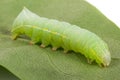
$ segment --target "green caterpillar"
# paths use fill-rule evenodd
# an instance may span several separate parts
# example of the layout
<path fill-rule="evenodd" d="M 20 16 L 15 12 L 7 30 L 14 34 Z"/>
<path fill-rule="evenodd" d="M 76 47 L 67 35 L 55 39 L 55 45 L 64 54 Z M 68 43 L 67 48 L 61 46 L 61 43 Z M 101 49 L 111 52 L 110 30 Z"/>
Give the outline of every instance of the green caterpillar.
<path fill-rule="evenodd" d="M 49 45 L 51 45 L 53 46 L 52 50 L 56 50 L 57 48 L 61 47 L 65 50 L 63 51 L 66 52 L 70 50 L 74 50 L 72 51 L 83 54 L 88 60 L 89 63 L 92 63 L 94 60 L 100 66 L 106 67 L 107 66 L 110 64 L 111 60 L 110 52 L 109 52 L 107 44 L 100 38 L 95 34 L 85 29 L 79 27 L 75 25 L 72 25 L 66 22 L 63 22 L 52 19 L 48 19 L 46 18 L 40 17 L 34 13 L 25 8 L 24 8 L 20 14 L 17 17 L 14 22 L 13 27 L 11 33 L 12 31 L 12 39 L 17 39 L 19 35 L 23 34 L 26 35 L 31 38 L 31 41 L 29 41 L 33 44 L 40 42 L 41 43 L 41 47 L 45 47 Z"/>

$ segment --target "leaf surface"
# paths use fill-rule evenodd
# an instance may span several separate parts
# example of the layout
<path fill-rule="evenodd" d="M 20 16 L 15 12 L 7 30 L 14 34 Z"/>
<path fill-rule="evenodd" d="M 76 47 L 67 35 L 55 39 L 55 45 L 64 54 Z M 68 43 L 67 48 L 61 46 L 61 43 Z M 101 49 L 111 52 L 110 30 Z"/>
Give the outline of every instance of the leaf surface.
<path fill-rule="evenodd" d="M 4 7 L 0 10 L 1 19 L 0 17 L 0 65 L 7 69 L 20 79 L 23 80 L 119 80 L 120 66 L 120 53 L 119 55 L 120 47 L 120 29 L 117 28 L 116 25 L 109 20 L 95 8 L 86 2 L 82 0 L 33 0 L 35 1 L 29 0 L 16 0 L 18 1 L 12 0 L 2 0 L 0 4 L 0 7 Z M 11 40 L 10 35 L 11 26 L 13 22 L 13 21 L 20 11 L 21 11 L 24 5 L 34 12 L 43 17 L 45 17 L 55 19 L 62 21 L 66 21 L 72 24 L 74 24 L 86 29 L 87 29 L 95 33 L 101 37 L 102 39 L 106 41 L 110 49 L 110 50 L 112 57 L 112 61 L 109 67 L 105 68 L 103 68 L 99 67 L 96 63 L 91 64 L 88 64 L 86 59 L 83 55 L 72 52 L 65 54 L 64 55 L 63 50 L 54 51 L 51 50 L 51 46 L 44 49 L 39 47 L 38 45 L 30 45 L 28 44 L 29 40 L 27 39 L 19 38 L 18 40 L 14 41 Z"/>

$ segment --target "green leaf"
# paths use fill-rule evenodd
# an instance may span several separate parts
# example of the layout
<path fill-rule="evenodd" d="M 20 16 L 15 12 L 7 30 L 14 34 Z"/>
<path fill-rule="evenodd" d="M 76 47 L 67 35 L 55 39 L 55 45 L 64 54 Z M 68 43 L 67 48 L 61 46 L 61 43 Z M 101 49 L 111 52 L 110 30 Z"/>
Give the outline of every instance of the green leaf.
<path fill-rule="evenodd" d="M 35 1 L 29 0 L 16 0 L 18 1 L 10 0 L 2 0 L 0 4 L 1 9 L 0 12 L 1 17 L 0 18 L 0 65 L 7 69 L 20 79 L 23 80 L 119 80 L 120 66 L 120 56 L 119 52 L 120 48 L 120 29 L 118 29 L 116 25 L 109 20 L 95 8 L 86 2 L 82 0 L 33 0 Z M 11 40 L 10 35 L 11 26 L 13 22 L 13 21 L 20 11 L 22 10 L 23 6 L 25 6 L 29 8 L 34 12 L 41 16 L 45 17 L 69 22 L 69 23 L 74 24 L 89 30 L 95 33 L 108 43 L 112 57 L 112 61 L 109 67 L 105 68 L 103 68 L 99 67 L 96 63 L 91 64 L 88 64 L 86 59 L 84 56 L 76 54 L 73 52 L 66 54 L 63 53 L 63 50 L 53 51 L 52 52 L 51 47 L 43 48 L 39 48 L 39 46 L 37 45 L 30 45 L 28 44 L 29 40 L 27 39 L 19 38 L 18 40 L 14 41 Z"/>

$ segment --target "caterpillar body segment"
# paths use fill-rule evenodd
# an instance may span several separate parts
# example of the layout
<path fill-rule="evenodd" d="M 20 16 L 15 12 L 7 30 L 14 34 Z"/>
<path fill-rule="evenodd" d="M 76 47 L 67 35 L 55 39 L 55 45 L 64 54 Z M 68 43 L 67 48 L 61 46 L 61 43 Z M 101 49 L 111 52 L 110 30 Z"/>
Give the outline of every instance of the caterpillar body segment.
<path fill-rule="evenodd" d="M 64 52 L 66 53 L 67 51 L 72 50 L 75 52 L 83 54 L 88 60 L 89 63 L 93 62 L 91 61 L 96 61 L 97 64 L 101 66 L 105 66 L 105 67 L 109 65 L 111 61 L 111 58 L 109 50 L 107 44 L 99 37 L 95 34 L 85 29 L 79 27 L 75 25 L 72 25 L 66 22 L 63 22 L 52 19 L 48 19 L 46 18 L 40 17 L 34 13 L 25 8 L 23 10 L 18 16 L 14 22 L 13 27 L 11 33 L 12 31 L 12 37 L 13 39 L 17 39 L 18 36 L 22 34 L 29 36 L 31 39 L 31 43 L 34 44 L 39 42 L 41 43 L 41 47 L 46 47 L 44 46 L 52 45 L 53 46 L 52 50 L 58 50 L 56 49 L 60 47 L 64 48 Z"/>

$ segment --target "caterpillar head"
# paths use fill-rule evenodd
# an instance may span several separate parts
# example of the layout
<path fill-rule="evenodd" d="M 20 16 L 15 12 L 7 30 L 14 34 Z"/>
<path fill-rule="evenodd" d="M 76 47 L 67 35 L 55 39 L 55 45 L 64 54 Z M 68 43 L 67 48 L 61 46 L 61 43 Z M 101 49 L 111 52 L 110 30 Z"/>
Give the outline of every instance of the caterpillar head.
<path fill-rule="evenodd" d="M 108 50 L 106 50 L 102 53 L 104 53 L 101 57 L 101 62 L 99 64 L 100 66 L 105 67 L 109 66 L 110 62 L 111 62 L 111 58 L 110 53 Z"/>
<path fill-rule="evenodd" d="M 102 45 L 100 44 L 98 45 L 93 49 L 95 50 L 92 50 L 92 54 L 94 55 L 95 60 L 97 63 L 98 64 L 100 65 L 98 66 L 105 67 L 109 66 L 109 65 L 111 61 L 111 57 L 110 53 L 106 44 Z"/>

